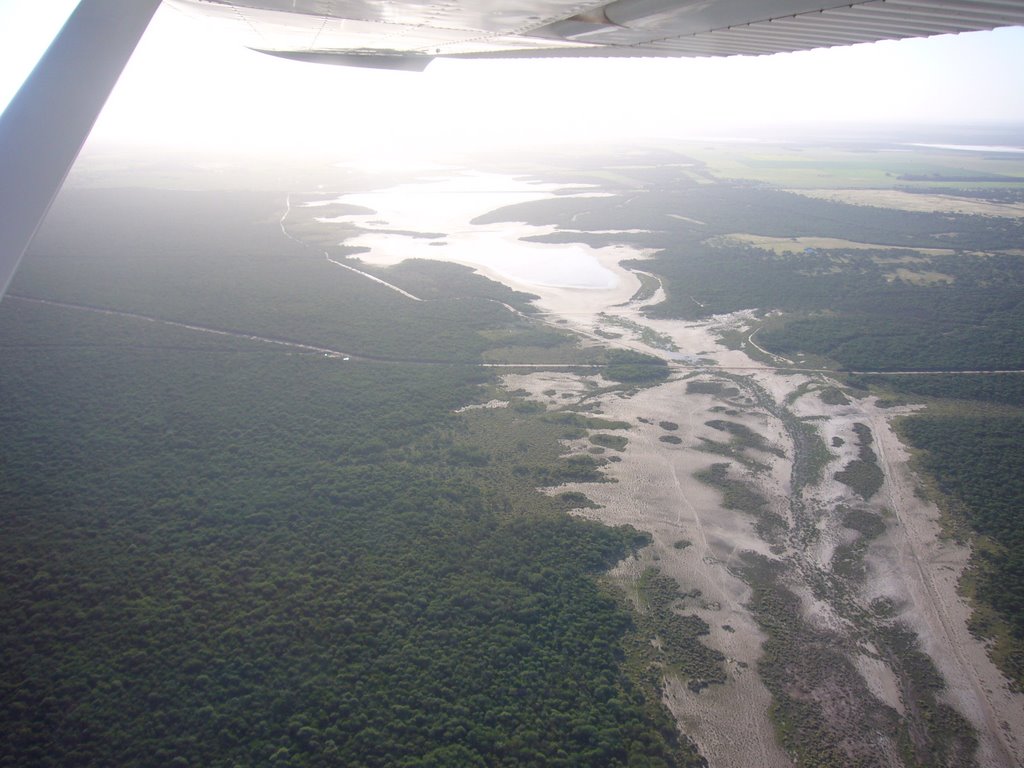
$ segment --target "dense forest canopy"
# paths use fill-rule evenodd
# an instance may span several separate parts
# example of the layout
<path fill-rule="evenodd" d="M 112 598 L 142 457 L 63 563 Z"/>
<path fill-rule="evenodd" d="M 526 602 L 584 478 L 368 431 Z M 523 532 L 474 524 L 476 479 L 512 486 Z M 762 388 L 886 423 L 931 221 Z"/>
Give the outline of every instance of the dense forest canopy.
<path fill-rule="evenodd" d="M 0 310 L 0 630 L 5 662 L 0 672 L 0 764 L 23 765 L 675 766 L 704 763 L 664 710 L 657 681 L 670 668 L 696 691 L 725 679 L 722 656 L 700 643 L 708 624 L 680 608 L 677 584 L 654 569 L 641 574 L 639 596 L 658 611 L 639 615 L 597 575 L 647 543 L 634 529 L 601 527 L 563 513 L 591 503 L 582 494 L 542 495 L 536 486 L 602 479 L 601 466 L 630 444 L 629 425 L 511 397 L 509 408 L 458 412 L 493 395 L 494 373 L 480 361 L 583 359 L 562 331 L 532 321 L 530 298 L 453 265 L 419 262 L 366 270 L 416 298 L 332 265 L 353 251 L 331 241 L 305 246 L 282 231 L 283 193 L 108 189 L 65 192 Z M 651 317 L 696 320 L 739 310 L 757 310 L 760 344 L 780 355 L 816 354 L 847 369 L 887 373 L 850 379 L 850 384 L 962 401 L 957 417 L 915 416 L 901 426 L 927 470 L 984 542 L 975 590 L 1020 640 L 1024 576 L 1018 511 L 1024 503 L 1017 438 L 1024 417 L 980 419 L 978 401 L 1020 407 L 1022 376 L 962 373 L 1024 368 L 1023 220 L 957 213 L 900 211 L 809 197 L 765 183 L 722 178 L 700 160 L 657 149 L 627 162 L 593 158 L 551 172 L 549 180 L 599 185 L 608 195 L 559 197 L 501 209 L 478 219 L 557 225 L 545 241 L 629 244 L 655 252 L 632 265 L 659 276 L 666 300 L 647 309 Z M 836 680 L 856 674 L 833 660 L 829 640 L 789 619 L 798 599 L 760 558 L 744 558 L 754 611 L 768 635 L 765 675 L 782 717 L 816 718 L 783 671 L 809 649 Z M 658 358 L 624 350 L 600 357 L 606 378 L 625 390 L 665 380 L 674 370 Z M 780 526 L 761 495 L 716 464 L 706 477 L 732 507 L 756 514 L 763 534 Z M 839 477 L 870 499 L 881 475 L 867 435 L 860 433 L 859 462 Z M 781 739 L 806 762 L 837 758 L 816 730 L 800 733 L 791 719 Z M 898 175 L 927 195 L 955 174 L 902 160 Z M 767 451 L 732 422 L 714 421 L 722 452 Z M 922 709 L 936 733 L 948 726 L 964 755 L 974 747 L 933 696 Z M 886 640 L 922 668 L 923 687 L 937 674 L 907 637 Z M 960 190 L 983 201 L 1018 202 L 1011 188 Z M 564 459 L 559 441 L 586 438 L 593 452 Z M 691 380 L 687 392 L 722 394 L 724 383 Z M 907 369 L 954 373 L 914 378 L 893 373 Z M 890 729 L 895 714 L 883 711 L 876 725 Z"/>
<path fill-rule="evenodd" d="M 14 288 L 20 294 L 376 354 L 444 364 L 361 362 L 110 314 L 9 297 L 0 306 L 0 429 L 3 435 L 0 469 L 0 634 L 5 660 L 0 676 L 1 763 L 40 766 L 163 765 L 426 766 L 459 765 L 674 766 L 701 762 L 664 713 L 654 689 L 627 674 L 622 662 L 631 614 L 594 576 L 645 543 L 633 529 L 611 529 L 564 515 L 561 502 L 532 490 L 541 474 L 581 471 L 557 459 L 559 426 L 526 409 L 502 435 L 537 449 L 520 457 L 524 479 L 505 482 L 488 469 L 488 445 L 474 441 L 456 408 L 479 399 L 492 374 L 471 364 L 532 326 L 495 302 L 518 297 L 465 271 L 418 266 L 398 276 L 436 300 L 414 303 L 273 238 L 276 195 L 96 192 L 65 203 Z M 547 338 L 523 332 L 526 344 Z"/>

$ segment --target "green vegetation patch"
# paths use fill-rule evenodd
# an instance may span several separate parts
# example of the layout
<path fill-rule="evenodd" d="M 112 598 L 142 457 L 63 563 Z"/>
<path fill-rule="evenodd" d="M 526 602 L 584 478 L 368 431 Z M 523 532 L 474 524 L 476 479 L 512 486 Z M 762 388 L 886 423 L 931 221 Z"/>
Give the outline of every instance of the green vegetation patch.
<path fill-rule="evenodd" d="M 884 480 L 884 475 L 876 463 L 857 459 L 852 461 L 843 469 L 835 473 L 835 479 L 840 481 L 866 500 L 870 499 L 881 487 Z"/>
<path fill-rule="evenodd" d="M 283 195 L 269 192 L 178 191 L 150 189 L 81 189 L 66 192 L 56 203 L 38 239 L 39 257 L 24 265 L 12 287 L 19 294 L 134 313 L 219 329 L 328 347 L 365 358 L 412 361 L 477 362 L 484 351 L 498 345 L 485 335 L 498 329 L 535 329 L 537 324 L 511 314 L 502 303 L 517 303 L 523 296 L 467 270 L 435 262 L 407 265 L 394 274 L 409 276 L 397 286 L 414 293 L 431 281 L 440 288 L 435 301 L 417 301 L 325 260 L 322 250 L 286 239 L 279 228 Z"/>
<path fill-rule="evenodd" d="M 624 451 L 628 442 L 628 438 L 618 435 L 600 433 L 589 436 L 589 441 L 595 445 L 619 451 Z"/>
<path fill-rule="evenodd" d="M 756 527 L 759 534 L 767 540 L 777 538 L 787 527 L 785 520 L 768 508 L 768 500 L 749 483 L 743 480 L 731 477 L 729 471 L 730 463 L 714 463 L 709 468 L 695 474 L 696 479 L 721 491 L 723 495 L 723 506 L 728 509 L 738 510 L 754 516 L 757 520 Z"/>
<path fill-rule="evenodd" d="M 861 583 L 866 575 L 864 558 L 869 542 L 882 534 L 885 530 L 884 520 L 877 514 L 862 509 L 839 507 L 837 511 L 844 527 L 857 531 L 859 535 L 854 541 L 837 546 L 832 557 L 831 568 L 834 575 L 855 583 Z"/>
<path fill-rule="evenodd" d="M 663 574 L 657 568 L 646 568 L 639 579 L 638 590 L 640 603 L 639 632 L 656 641 L 656 651 L 650 642 L 652 660 L 685 679 L 690 690 L 697 692 L 711 684 L 725 682 L 724 655 L 700 643 L 699 638 L 709 634 L 708 624 L 695 615 L 684 615 L 679 612 L 683 599 L 690 596 L 699 597 L 699 592 L 684 595 L 675 580 Z"/>
<path fill-rule="evenodd" d="M 892 297 L 893 303 L 902 303 L 902 313 L 896 316 L 892 308 L 873 307 L 862 312 L 839 315 L 833 310 L 787 323 L 785 327 L 759 335 L 760 343 L 771 351 L 787 356 L 802 352 L 821 355 L 837 362 L 842 369 L 856 371 L 952 371 L 1024 369 L 1024 348 L 1016 331 L 1024 327 L 1024 308 L 1003 309 L 1011 300 L 1007 294 L 994 295 L 979 304 L 975 291 L 961 291 L 962 298 Z M 1015 283 L 1013 291 L 1020 292 L 1022 275 Z M 948 306 L 954 300 L 964 301 L 964 306 Z M 955 293 L 956 288 L 942 289 Z"/>
<path fill-rule="evenodd" d="M 424 300 L 453 299 L 472 297 L 481 297 L 508 304 L 528 313 L 536 310 L 531 303 L 538 296 L 514 290 L 501 283 L 486 278 L 471 268 L 462 265 L 432 260 L 418 259 L 407 259 L 392 266 L 380 267 L 369 265 L 360 265 L 360 269 L 405 289 Z M 553 346 L 559 344 L 561 334 L 549 329 L 540 328 L 534 331 L 537 346 Z M 528 343 L 524 340 L 517 343 Z"/>
<path fill-rule="evenodd" d="M 473 393 L 470 371 L 437 367 L 345 366 L 318 358 L 242 350 L 210 356 L 178 351 L 49 351 L 7 355 L 4 388 L 3 544 L 4 584 L 0 629 L 6 657 L 0 714 L 7 737 L 0 751 L 12 763 L 107 765 L 149 760 L 205 765 L 270 763 L 389 765 L 447 759 L 456 747 L 461 764 L 626 764 L 648 757 L 675 766 L 685 761 L 673 733 L 652 729 L 645 696 L 619 673 L 619 645 L 630 624 L 592 579 L 643 541 L 633 534 L 550 513 L 502 514 L 502 496 L 473 480 L 482 462 L 445 445 L 453 407 Z M 593 465 L 569 463 L 569 477 L 590 476 Z"/>
<path fill-rule="evenodd" d="M 555 411 L 545 415 L 543 420 L 551 423 L 593 430 L 611 430 L 630 429 L 632 425 L 627 422 L 587 416 L 569 411 Z"/>
<path fill-rule="evenodd" d="M 780 410 L 785 428 L 793 441 L 794 449 L 794 464 L 792 476 L 795 485 L 799 488 L 818 482 L 825 467 L 832 459 L 832 455 L 828 450 L 817 428 L 812 422 L 795 417 L 789 411 Z"/>
<path fill-rule="evenodd" d="M 830 386 L 822 389 L 819 393 L 819 397 L 824 404 L 829 405 L 841 406 L 851 404 L 849 399 L 838 387 Z"/>
<path fill-rule="evenodd" d="M 703 394 L 718 395 L 727 398 L 733 398 L 739 395 L 740 391 L 736 387 L 725 384 L 721 382 L 711 381 L 689 381 L 687 384 L 687 392 L 694 394 Z"/>
<path fill-rule="evenodd" d="M 629 761 L 631 750 L 650 748 L 669 761 L 672 748 L 646 731 L 638 694 L 619 680 L 614 646 L 629 624 L 587 575 L 614 564 L 639 542 L 635 535 L 548 513 L 505 518 L 481 488 L 458 478 L 476 467 L 458 460 L 449 479 L 422 428 L 449 424 L 451 407 L 471 391 L 465 372 L 443 368 L 344 367 L 327 360 L 250 352 L 223 357 L 177 352 L 52 352 L 8 355 L 5 383 L 4 572 L 2 635 L 6 654 L 3 753 L 19 765 L 45 753 L 44 763 L 129 764 L 142 754 L 169 765 L 178 756 L 193 765 L 264 764 L 284 748 L 292 760 L 387 766 L 449 749 L 453 731 L 473 761 L 506 761 L 525 765 L 535 754 L 591 754 L 595 765 Z M 538 735 L 513 747 L 508 743 L 522 728 Z M 542 735 L 566 716 L 551 744 Z M 590 745 L 587 727 L 610 738 Z"/>
<path fill-rule="evenodd" d="M 605 377 L 614 381 L 628 383 L 653 383 L 667 379 L 670 373 L 667 363 L 663 360 L 652 356 L 629 350 L 610 350 L 607 355 L 608 363 L 603 373 Z"/>
<path fill-rule="evenodd" d="M 493 346 L 485 352 L 485 360 L 496 363 L 541 363 L 545 362 L 590 364 L 596 362 L 594 353 L 579 347 L 574 337 L 568 333 L 526 321 L 499 328 L 479 332 Z"/>
<path fill-rule="evenodd" d="M 535 468 L 531 475 L 538 486 L 556 486 L 568 483 L 582 483 L 613 482 L 597 470 L 604 462 L 589 455 L 575 455 L 567 458 L 558 465 L 551 467 Z M 517 470 L 523 465 L 517 465 Z"/>
<path fill-rule="evenodd" d="M 845 509 L 841 518 L 844 526 L 858 532 L 866 539 L 871 539 L 880 536 L 885 530 L 885 522 L 879 515 L 865 510 L 853 508 L 855 509 Z"/>
<path fill-rule="evenodd" d="M 900 732 L 900 745 L 905 765 L 974 766 L 977 737 L 969 720 L 939 698 L 946 686 L 941 674 L 930 657 L 920 649 L 916 634 L 897 623 L 878 630 L 874 635 L 885 659 L 899 680 L 901 697 L 908 707 L 907 717 L 915 726 Z"/>
<path fill-rule="evenodd" d="M 869 500 L 881 487 L 884 481 L 884 474 L 878 464 L 876 455 L 871 447 L 873 440 L 870 428 L 858 422 L 853 428 L 858 438 L 859 458 L 849 462 L 845 468 L 835 473 L 834 478 L 848 486 L 865 500 Z"/>
<path fill-rule="evenodd" d="M 770 713 L 780 742 L 800 768 L 845 768 L 877 765 L 877 746 L 871 733 L 893 733 L 900 725 L 899 713 L 872 696 L 857 670 L 838 646 L 837 637 L 808 625 L 802 616 L 799 598 L 786 588 L 783 565 L 751 552 L 742 553 L 742 575 L 753 590 L 750 607 L 757 622 L 767 635 L 758 669 L 773 698 Z"/>
<path fill-rule="evenodd" d="M 781 457 L 785 456 L 784 451 L 776 446 L 772 446 L 762 435 L 739 423 L 726 420 L 711 420 L 704 423 L 710 427 L 719 431 L 725 432 L 730 435 L 732 444 L 740 449 L 749 448 L 768 453 Z"/>
<path fill-rule="evenodd" d="M 703 437 L 698 437 L 695 447 L 699 451 L 725 457 L 739 463 L 752 472 L 760 472 L 769 470 L 770 466 L 754 459 L 747 455 L 741 447 L 731 442 L 725 443 L 716 441 Z"/>
<path fill-rule="evenodd" d="M 816 383 L 811 381 L 805 381 L 799 385 L 796 389 L 786 395 L 785 400 L 785 404 L 789 406 L 796 402 L 801 397 L 805 395 L 816 387 Z"/>
<path fill-rule="evenodd" d="M 636 334 L 644 343 L 653 348 L 669 351 L 679 351 L 670 335 L 658 332 L 650 327 L 619 316 L 599 313 L 601 322 L 629 330 Z"/>
<path fill-rule="evenodd" d="M 567 491 L 555 496 L 555 499 L 563 505 L 565 510 L 572 509 L 594 509 L 601 508 L 601 505 L 594 502 L 581 492 L 575 491 Z"/>
<path fill-rule="evenodd" d="M 630 303 L 640 302 L 652 299 L 660 286 L 660 281 L 651 274 L 634 269 L 633 274 L 640 280 L 640 286 L 631 298 Z"/>

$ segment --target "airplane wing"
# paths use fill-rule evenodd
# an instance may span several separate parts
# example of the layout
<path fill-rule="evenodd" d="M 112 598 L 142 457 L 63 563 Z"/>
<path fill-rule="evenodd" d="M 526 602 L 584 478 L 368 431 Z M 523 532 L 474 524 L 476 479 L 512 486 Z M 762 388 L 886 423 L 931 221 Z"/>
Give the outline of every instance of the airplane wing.
<path fill-rule="evenodd" d="M 435 58 L 652 57 L 756 55 L 898 38 L 927 36 L 1024 24 L 1024 0 L 683 0 L 613 0 L 604 4 L 574 0 L 165 0 L 182 10 L 211 17 L 256 50 L 299 60 L 419 71 Z M 66 25 L 0 119 L 0 298 L 63 182 L 114 84 L 161 0 L 81 0 Z"/>
<path fill-rule="evenodd" d="M 423 69 L 433 58 L 654 57 L 756 55 L 908 37 L 919 37 L 1024 24 L 1024 3 L 1020 0 L 712 0 L 613 0 L 604 4 L 574 0 L 168 0 L 181 9 L 212 17 L 243 39 L 252 49 L 299 60 L 402 69 Z"/>
<path fill-rule="evenodd" d="M 0 299 L 5 293 L 23 254 L 49 209 L 130 56 L 161 0 L 83 0 L 0 117 Z"/>

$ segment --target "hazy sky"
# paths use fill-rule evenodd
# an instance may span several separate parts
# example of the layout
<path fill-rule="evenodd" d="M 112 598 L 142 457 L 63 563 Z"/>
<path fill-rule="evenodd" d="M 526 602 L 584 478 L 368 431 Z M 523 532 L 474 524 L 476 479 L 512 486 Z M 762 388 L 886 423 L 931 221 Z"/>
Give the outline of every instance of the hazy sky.
<path fill-rule="evenodd" d="M 379 154 L 441 146 L 483 146 L 544 141 L 594 141 L 615 138 L 700 135 L 715 131 L 749 136 L 761 125 L 800 122 L 966 122 L 996 120 L 1024 122 L 1024 28 L 761 57 L 661 60 L 437 61 L 423 73 L 385 72 L 299 64 L 247 51 L 171 7 L 159 11 L 94 130 L 92 141 L 268 150 L 295 147 L 340 147 Z M 0 104 L 5 104 L 75 4 L 75 0 L 0 0 Z"/>

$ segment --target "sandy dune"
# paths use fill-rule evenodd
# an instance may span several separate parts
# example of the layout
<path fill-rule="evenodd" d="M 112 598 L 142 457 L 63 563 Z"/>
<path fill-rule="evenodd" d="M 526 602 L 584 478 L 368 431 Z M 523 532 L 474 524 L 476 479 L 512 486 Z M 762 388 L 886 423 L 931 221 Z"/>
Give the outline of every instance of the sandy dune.
<path fill-rule="evenodd" d="M 715 768 L 784 767 L 793 762 L 777 743 L 768 712 L 773 699 L 756 671 L 765 637 L 748 607 L 752 589 L 737 574 L 741 552 L 755 552 L 782 565 L 788 589 L 799 598 L 802 623 L 812 632 L 834 639 L 836 652 L 847 656 L 863 706 L 899 714 L 917 707 L 904 699 L 900 679 L 856 624 L 875 598 L 889 598 L 900 620 L 914 632 L 946 681 L 945 700 L 973 724 L 978 734 L 977 765 L 1001 768 L 1024 764 L 1024 696 L 1011 692 L 980 643 L 967 632 L 968 610 L 955 588 L 970 552 L 938 537 L 937 509 L 914 494 L 916 480 L 889 422 L 897 410 L 881 410 L 871 398 L 828 406 L 816 392 L 834 384 L 821 373 L 771 368 L 719 343 L 716 330 L 750 330 L 752 313 L 738 313 L 697 323 L 650 320 L 631 299 L 641 282 L 619 262 L 644 256 L 624 246 L 586 250 L 595 280 L 583 287 L 528 277 L 450 246 L 461 227 L 475 236 L 484 231 L 469 219 L 481 202 L 468 193 L 445 227 L 446 241 L 429 255 L 467 263 L 495 280 L 537 295 L 541 318 L 597 343 L 644 351 L 672 361 L 688 355 L 687 364 L 674 363 L 669 381 L 631 394 L 609 393 L 599 400 L 600 413 L 632 424 L 627 448 L 604 471 L 618 482 L 564 486 L 551 491 L 580 490 L 602 507 L 578 512 L 608 524 L 629 524 L 652 535 L 653 544 L 612 571 L 628 593 L 644 568 L 653 565 L 679 582 L 684 591 L 700 589 L 702 598 L 686 605 L 711 627 L 705 642 L 726 656 L 727 682 L 695 693 L 674 677 L 664 681 L 664 702 Z M 759 532 L 753 515 L 723 507 L 722 491 L 698 481 L 694 474 L 727 461 L 729 478 L 740 478 L 765 499 L 767 510 L 785 521 L 783 532 Z M 592 392 L 585 380 L 604 385 L 598 376 L 540 371 L 505 376 L 507 390 L 523 390 L 550 408 L 570 405 Z M 885 531 L 866 546 L 863 580 L 842 583 L 841 597 L 820 586 L 836 583 L 835 556 L 858 538 L 843 522 L 851 508 L 885 523 Z M 858 455 L 856 424 L 868 426 L 885 482 L 867 502 L 833 476 Z M 858 202 L 896 207 L 925 204 L 932 210 L 960 210 L 968 201 L 867 191 Z M 400 210 L 390 218 L 388 239 L 373 241 L 365 260 L 406 258 L 417 250 L 395 239 L 407 225 Z M 890 734 L 854 733 L 870 749 L 876 764 L 900 766 L 898 745 Z M 807 425 L 813 425 L 828 451 L 828 460 L 816 480 L 809 477 Z M 516 200 L 544 198 L 550 187 L 507 183 L 502 189 Z M 707 423 L 725 420 L 754 440 L 737 451 L 728 434 Z M 610 321 L 623 336 L 610 341 L 595 332 Z M 592 447 L 585 439 L 566 443 L 566 452 L 585 452 Z M 508 244 L 506 227 L 491 232 L 495 249 Z M 982 212 L 992 215 L 1021 215 L 1009 205 Z M 689 391 L 693 381 L 704 382 L 703 393 Z M 660 287 L 650 302 L 665 298 Z"/>
<path fill-rule="evenodd" d="M 672 380 L 629 396 L 607 395 L 600 401 L 603 415 L 635 424 L 620 462 L 607 465 L 606 471 L 617 483 L 573 485 L 603 507 L 579 513 L 609 524 L 630 524 L 652 534 L 653 542 L 640 559 L 623 562 L 613 574 L 627 586 L 650 564 L 678 580 L 685 590 L 700 588 L 704 603 L 694 611 L 712 627 L 705 642 L 727 656 L 728 683 L 695 694 L 677 679 L 665 680 L 665 701 L 685 732 L 693 737 L 713 767 L 790 766 L 792 761 L 777 744 L 767 712 L 772 699 L 755 671 L 764 637 L 747 608 L 750 588 L 729 569 L 739 551 L 750 550 L 799 564 L 794 573 L 829 569 L 836 547 L 856 537 L 837 517 L 836 506 L 849 505 L 886 515 L 887 531 L 870 545 L 866 557 L 867 574 L 856 600 L 865 605 L 878 596 L 890 597 L 946 680 L 945 700 L 970 720 L 979 733 L 978 764 L 984 767 L 1023 765 L 1024 697 L 1011 691 L 980 643 L 967 632 L 968 608 L 956 592 L 956 582 L 970 552 L 938 537 L 938 509 L 917 497 L 907 455 L 888 422 L 897 411 L 878 409 L 870 399 L 838 405 L 825 405 L 815 391 L 835 382 L 766 368 L 717 342 L 713 328 L 744 323 L 745 316 L 717 318 L 703 324 L 648 320 L 635 305 L 600 308 L 579 297 L 545 295 L 544 307 L 590 337 L 602 309 L 669 335 L 680 351 L 716 360 L 717 366 L 750 370 L 748 376 L 777 404 L 789 400 L 793 416 L 812 419 L 833 456 L 818 482 L 803 489 L 802 498 L 818 532 L 806 549 L 773 550 L 757 535 L 751 516 L 722 508 L 720 492 L 697 481 L 693 474 L 724 458 L 697 450 L 700 438 L 724 439 L 705 422 L 723 418 L 745 425 L 785 452 L 785 458 L 756 451 L 756 460 L 768 466 L 752 476 L 773 511 L 790 519 L 792 444 L 781 421 L 749 398 L 687 393 L 689 368 L 680 368 Z M 867 504 L 831 476 L 858 455 L 856 423 L 870 427 L 886 482 Z M 877 702 L 904 712 L 899 683 L 893 671 L 867 647 L 850 658 Z M 583 391 L 577 376 L 545 374 L 508 376 L 506 386 L 531 392 L 540 400 L 564 404 L 561 394 Z M 833 605 L 813 597 L 809 586 L 794 585 L 809 625 L 848 636 L 854 627 Z M 882 764 L 900 765 L 895 741 L 882 738 L 878 750 Z M 613 343 L 664 356 L 629 334 Z M 720 367 L 711 366 L 697 378 L 713 381 Z M 658 440 L 669 433 L 682 439 L 678 445 Z M 658 422 L 677 422 L 679 429 L 668 433 Z M 589 445 L 580 440 L 566 449 L 583 452 Z M 691 543 L 682 550 L 672 546 L 681 539 Z M 539 393 L 556 388 L 554 398 Z M 798 397 L 801 384 L 810 390 Z"/>

